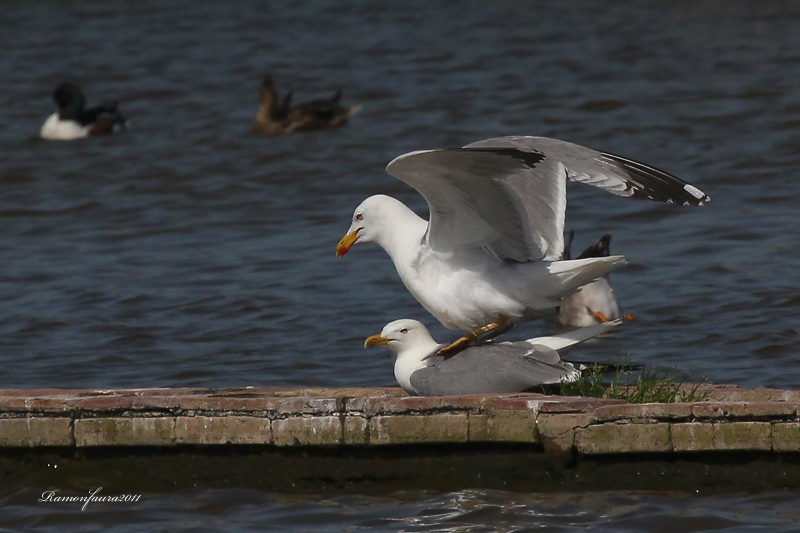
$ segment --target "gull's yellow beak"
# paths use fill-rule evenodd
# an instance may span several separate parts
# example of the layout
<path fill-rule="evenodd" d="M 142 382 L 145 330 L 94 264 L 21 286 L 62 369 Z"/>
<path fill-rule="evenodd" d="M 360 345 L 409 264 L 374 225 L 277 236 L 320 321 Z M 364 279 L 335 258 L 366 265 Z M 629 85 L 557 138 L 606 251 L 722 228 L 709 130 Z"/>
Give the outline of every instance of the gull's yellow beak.
<path fill-rule="evenodd" d="M 380 334 L 376 334 L 371 336 L 366 339 L 364 344 L 364 348 L 372 348 L 374 347 L 388 344 L 393 339 L 383 338 Z"/>
<path fill-rule="evenodd" d="M 358 234 L 362 228 L 359 228 L 354 231 L 345 235 L 339 242 L 336 247 L 336 256 L 341 257 L 345 255 L 349 250 L 352 245 L 356 242 L 358 238 Z"/>

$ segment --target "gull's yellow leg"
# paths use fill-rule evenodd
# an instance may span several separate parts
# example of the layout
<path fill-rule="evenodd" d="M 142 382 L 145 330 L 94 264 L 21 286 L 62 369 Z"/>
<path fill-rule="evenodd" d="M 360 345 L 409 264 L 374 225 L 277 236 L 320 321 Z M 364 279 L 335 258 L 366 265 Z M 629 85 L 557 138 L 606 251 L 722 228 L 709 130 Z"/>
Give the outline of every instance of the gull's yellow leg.
<path fill-rule="evenodd" d="M 509 321 L 509 317 L 505 315 L 501 315 L 496 321 L 468 333 L 447 346 L 440 349 L 436 354 L 449 358 L 455 355 L 466 348 L 477 340 L 482 336 L 492 338 L 505 332 L 511 329 L 512 325 Z"/>

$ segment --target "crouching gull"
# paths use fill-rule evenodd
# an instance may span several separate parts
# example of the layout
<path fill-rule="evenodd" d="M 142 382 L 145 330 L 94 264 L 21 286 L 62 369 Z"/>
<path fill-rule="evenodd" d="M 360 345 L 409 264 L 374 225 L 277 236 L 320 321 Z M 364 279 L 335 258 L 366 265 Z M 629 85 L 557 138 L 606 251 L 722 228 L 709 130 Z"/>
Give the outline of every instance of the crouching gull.
<path fill-rule="evenodd" d="M 415 188 L 427 201 L 431 213 L 428 222 L 395 198 L 383 195 L 370 196 L 355 209 L 350 227 L 335 249 L 341 258 L 354 244 L 375 242 L 389 254 L 404 285 L 426 309 L 447 328 L 471 331 L 444 350 L 456 350 L 483 334 L 495 335 L 508 330 L 516 320 L 529 316 L 531 311 L 559 306 L 561 298 L 625 262 L 622 256 L 597 257 L 559 262 L 564 246 L 563 230 L 566 206 L 566 183 L 568 179 L 593 185 L 616 195 L 687 205 L 700 205 L 710 199 L 704 192 L 674 176 L 638 162 L 555 139 L 539 137 L 500 137 L 473 143 L 459 149 L 415 151 L 398 157 L 387 165 L 387 172 Z"/>
<path fill-rule="evenodd" d="M 620 308 L 607 276 L 603 276 L 583 286 L 573 293 L 564 297 L 560 305 L 557 309 L 557 322 L 562 329 L 572 329 L 585 327 L 619 318 L 621 315 Z M 610 255 L 611 234 L 604 234 L 597 243 L 587 248 L 579 255 L 578 259 L 593 257 L 605 257 Z M 571 230 L 561 258 L 567 260 L 571 259 L 570 247 L 575 233 Z M 632 321 L 636 318 L 627 312 L 624 317 Z"/>
<path fill-rule="evenodd" d="M 394 356 L 394 375 L 399 385 L 408 393 L 422 396 L 520 392 L 541 386 L 575 381 L 580 378 L 580 370 L 571 363 L 563 361 L 559 354 L 573 346 L 619 325 L 621 320 L 611 321 L 553 336 L 541 337 L 515 342 L 493 342 L 465 348 L 455 356 L 449 357 L 438 354 L 443 345 L 436 343 L 423 323 L 410 319 L 401 319 L 387 324 L 379 335 L 374 335 L 366 339 L 365 348 L 385 345 Z"/>

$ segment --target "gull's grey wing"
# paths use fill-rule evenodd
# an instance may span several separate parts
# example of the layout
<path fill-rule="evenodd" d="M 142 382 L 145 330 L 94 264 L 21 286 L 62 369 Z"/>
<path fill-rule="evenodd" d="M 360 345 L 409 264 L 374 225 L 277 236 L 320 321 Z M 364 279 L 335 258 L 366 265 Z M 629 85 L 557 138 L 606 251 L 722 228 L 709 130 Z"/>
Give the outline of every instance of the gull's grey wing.
<path fill-rule="evenodd" d="M 710 199 L 707 195 L 695 187 L 672 175 L 639 162 L 619 156 L 590 149 L 561 140 L 539 137 L 510 136 L 491 139 L 470 144 L 464 148 L 514 148 L 524 151 L 537 151 L 548 157 L 560 161 L 566 167 L 568 179 L 598 187 L 616 195 L 686 205 L 701 205 Z"/>
<path fill-rule="evenodd" d="M 500 259 L 526 261 L 544 258 L 557 259 L 563 251 L 563 229 L 566 204 L 566 184 L 564 167 L 557 160 L 545 158 L 541 152 L 513 147 L 469 148 L 412 152 L 398 157 L 387 165 L 387 172 L 412 186 L 424 196 L 431 208 L 427 240 L 433 250 L 450 252 L 465 248 L 479 248 Z"/>
<path fill-rule="evenodd" d="M 554 351 L 544 348 L 541 352 L 524 343 L 501 343 L 471 347 L 446 360 L 437 357 L 432 365 L 415 371 L 410 378 L 410 383 L 417 393 L 424 396 L 519 392 L 538 386 L 577 379 L 579 372 L 569 363 L 563 362 Z"/>

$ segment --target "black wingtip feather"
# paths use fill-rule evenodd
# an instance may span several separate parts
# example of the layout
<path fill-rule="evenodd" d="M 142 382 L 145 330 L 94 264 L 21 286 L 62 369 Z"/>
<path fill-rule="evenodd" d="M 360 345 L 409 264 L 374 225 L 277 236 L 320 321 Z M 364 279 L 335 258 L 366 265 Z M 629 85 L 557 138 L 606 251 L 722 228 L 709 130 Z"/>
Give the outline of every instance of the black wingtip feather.
<path fill-rule="evenodd" d="M 646 199 L 669 203 L 697 206 L 709 201 L 710 197 L 692 185 L 668 173 L 642 163 L 609 153 L 602 153 L 602 157 L 614 163 L 628 174 L 632 179 L 626 183 L 633 198 Z"/>

